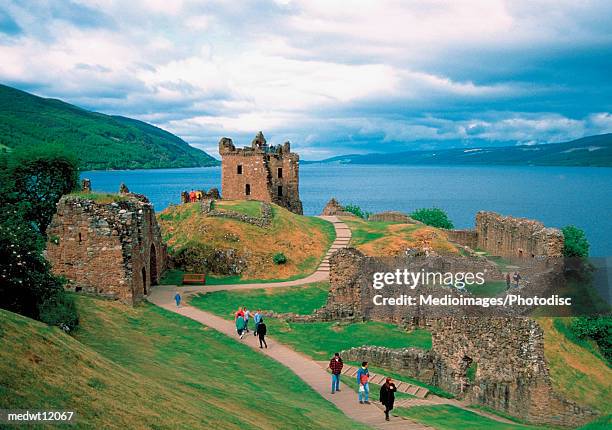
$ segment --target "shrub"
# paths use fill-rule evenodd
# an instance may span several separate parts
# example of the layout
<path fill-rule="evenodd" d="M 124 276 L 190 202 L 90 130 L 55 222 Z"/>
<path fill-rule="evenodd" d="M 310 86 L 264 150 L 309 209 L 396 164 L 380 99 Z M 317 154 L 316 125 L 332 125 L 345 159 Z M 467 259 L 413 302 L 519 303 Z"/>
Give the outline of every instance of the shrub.
<path fill-rule="evenodd" d="M 588 257 L 589 251 L 589 244 L 583 229 L 570 225 L 563 228 L 562 230 L 564 237 L 564 256 L 569 257 L 578 257 L 583 258 Z"/>
<path fill-rule="evenodd" d="M 273 256 L 273 262 L 278 265 L 283 264 L 285 264 L 287 261 L 287 257 L 281 252 L 277 253 Z"/>
<path fill-rule="evenodd" d="M 433 207 L 435 208 L 423 208 L 415 210 L 410 216 L 414 219 L 420 221 L 425 224 L 431 226 L 439 228 L 450 229 L 454 228 L 453 224 L 448 217 L 445 211 L 439 208 Z"/>
<path fill-rule="evenodd" d="M 344 206 L 344 210 L 351 213 L 356 216 L 360 218 L 366 219 L 370 216 L 370 212 L 363 211 L 359 206 L 349 204 L 351 205 L 348 205 Z"/>
<path fill-rule="evenodd" d="M 572 321 L 571 328 L 575 335 L 581 338 L 589 338 L 596 342 L 603 356 L 605 357 L 609 364 L 612 364 L 612 317 L 608 316 L 599 316 L 595 317 L 577 317 Z"/>
<path fill-rule="evenodd" d="M 72 296 L 61 290 L 44 302 L 39 306 L 40 320 L 50 325 L 58 326 L 67 332 L 73 331 L 78 326 L 79 320 L 74 299 Z"/>

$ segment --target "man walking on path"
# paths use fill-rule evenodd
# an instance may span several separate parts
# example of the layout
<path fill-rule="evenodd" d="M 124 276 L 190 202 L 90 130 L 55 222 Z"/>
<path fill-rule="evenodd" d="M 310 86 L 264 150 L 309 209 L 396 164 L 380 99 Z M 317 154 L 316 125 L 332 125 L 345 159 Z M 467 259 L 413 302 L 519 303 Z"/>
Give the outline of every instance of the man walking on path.
<path fill-rule="evenodd" d="M 356 376 L 358 385 L 359 387 L 358 391 L 359 403 L 362 404 L 369 404 L 369 380 L 368 361 L 363 361 L 361 367 L 358 371 Z"/>
<path fill-rule="evenodd" d="M 179 308 L 180 307 L 181 297 L 180 293 L 177 290 L 175 297 L 174 297 L 176 304 L 177 308 Z"/>
<path fill-rule="evenodd" d="M 242 315 L 238 315 L 238 316 L 236 319 L 236 329 L 238 336 L 239 334 L 240 339 L 242 339 L 244 334 L 244 318 Z"/>
<path fill-rule="evenodd" d="M 511 279 L 509 271 L 508 273 L 507 271 L 505 279 L 506 281 L 506 290 L 509 290 L 511 286 Z"/>
<path fill-rule="evenodd" d="M 264 347 L 261 345 L 265 345 L 266 350 L 267 348 L 267 344 L 265 340 L 265 337 L 267 333 L 267 329 L 266 325 L 263 320 L 263 318 L 261 318 L 257 328 L 257 334 L 259 338 L 260 348 Z"/>
<path fill-rule="evenodd" d="M 393 409 L 394 405 L 395 393 L 397 389 L 391 378 L 386 378 L 386 382 L 381 386 L 379 398 L 381 402 L 385 407 L 385 417 L 386 421 L 389 421 L 389 412 Z"/>
<path fill-rule="evenodd" d="M 259 310 L 257 310 L 254 315 L 254 321 L 255 327 L 254 332 L 254 336 L 257 336 L 258 332 L 258 328 L 259 324 L 260 323 L 262 318 L 261 311 Z"/>
<path fill-rule="evenodd" d="M 243 307 L 244 311 L 244 324 L 245 324 L 244 328 L 246 333 L 249 333 L 248 325 L 250 317 L 250 312 L 246 306 Z"/>
<path fill-rule="evenodd" d="M 340 391 L 339 385 L 340 383 L 340 377 L 343 366 L 343 362 L 338 352 L 336 352 L 331 360 L 330 359 L 329 368 L 332 373 L 332 387 L 331 392 L 333 395 L 336 391 Z"/>
<path fill-rule="evenodd" d="M 519 275 L 518 271 L 515 271 L 514 275 L 513 276 L 515 283 L 515 287 L 518 288 L 519 288 L 519 284 L 521 279 L 520 273 Z"/>

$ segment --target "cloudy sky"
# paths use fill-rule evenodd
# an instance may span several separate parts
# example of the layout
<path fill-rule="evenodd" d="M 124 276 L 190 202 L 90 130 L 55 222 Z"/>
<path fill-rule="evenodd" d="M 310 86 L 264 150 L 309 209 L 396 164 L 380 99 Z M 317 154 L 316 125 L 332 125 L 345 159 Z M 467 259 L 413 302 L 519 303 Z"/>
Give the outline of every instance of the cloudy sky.
<path fill-rule="evenodd" d="M 89 109 L 141 119 L 166 129 L 217 157 L 216 144 L 221 136 L 232 137 L 237 144 L 246 144 L 261 129 L 273 144 L 290 139 L 304 159 L 319 159 L 338 154 L 503 144 L 556 142 L 612 131 L 612 1 L 538 0 L 336 1 L 200 1 L 158 0 L 0 1 L 0 82 L 40 95 L 59 98 Z"/>

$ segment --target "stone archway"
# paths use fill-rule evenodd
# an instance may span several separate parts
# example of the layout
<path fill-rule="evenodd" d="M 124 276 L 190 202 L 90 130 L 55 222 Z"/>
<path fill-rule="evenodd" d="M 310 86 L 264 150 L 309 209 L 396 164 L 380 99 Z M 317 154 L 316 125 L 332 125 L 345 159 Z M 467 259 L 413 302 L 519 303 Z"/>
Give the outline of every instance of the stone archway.
<path fill-rule="evenodd" d="M 156 249 L 154 244 L 151 244 L 150 253 L 150 264 L 149 268 L 150 278 L 150 284 L 151 286 L 159 284 L 158 283 L 157 258 Z"/>

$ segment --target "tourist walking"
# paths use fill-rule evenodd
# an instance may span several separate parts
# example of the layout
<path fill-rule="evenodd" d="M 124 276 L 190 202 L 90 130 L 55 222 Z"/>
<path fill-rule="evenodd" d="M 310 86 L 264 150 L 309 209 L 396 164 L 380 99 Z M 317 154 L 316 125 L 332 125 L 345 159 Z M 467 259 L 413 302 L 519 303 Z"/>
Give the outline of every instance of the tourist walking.
<path fill-rule="evenodd" d="M 509 290 L 511 286 L 511 277 L 509 272 L 507 272 L 505 277 L 506 283 L 506 290 Z"/>
<path fill-rule="evenodd" d="M 180 307 L 181 297 L 180 293 L 177 291 L 174 297 L 176 304 L 176 305 L 178 309 Z"/>
<path fill-rule="evenodd" d="M 261 311 L 262 310 L 257 310 L 254 315 L 254 322 L 255 326 L 254 331 L 254 336 L 257 336 L 259 323 L 260 323 L 262 318 Z"/>
<path fill-rule="evenodd" d="M 238 336 L 242 339 L 244 335 L 244 317 L 241 315 L 239 315 L 236 319 L 236 329 Z"/>
<path fill-rule="evenodd" d="M 381 387 L 379 397 L 380 401 L 385 407 L 385 417 L 386 421 L 389 421 L 389 412 L 393 409 L 394 405 L 395 393 L 397 389 L 391 378 L 386 378 L 386 382 Z"/>
<path fill-rule="evenodd" d="M 267 333 L 267 329 L 266 325 L 263 320 L 263 318 L 261 318 L 257 328 L 257 334 L 259 338 L 260 348 L 264 348 L 263 347 L 267 348 L 267 344 L 265 338 L 265 337 Z"/>
<path fill-rule="evenodd" d="M 362 365 L 358 371 L 356 376 L 358 385 L 359 386 L 358 390 L 359 404 L 369 404 L 369 380 L 368 361 L 363 361 Z"/>
<path fill-rule="evenodd" d="M 242 307 L 239 307 L 237 312 L 235 314 L 235 320 L 237 320 L 239 316 L 242 316 L 244 319 L 244 312 Z"/>
<path fill-rule="evenodd" d="M 333 395 L 336 391 L 340 391 L 339 385 L 340 383 L 340 376 L 342 371 L 343 365 L 343 361 L 338 352 L 336 352 L 330 361 L 328 368 L 332 371 L 332 387 L 331 392 Z"/>
<path fill-rule="evenodd" d="M 244 316 L 245 326 L 244 328 L 246 333 L 249 333 L 248 324 L 250 317 L 250 311 L 245 305 L 244 307 Z"/>
<path fill-rule="evenodd" d="M 515 283 L 515 287 L 518 288 L 521 278 L 520 274 L 516 271 L 515 271 L 513 276 Z"/>

